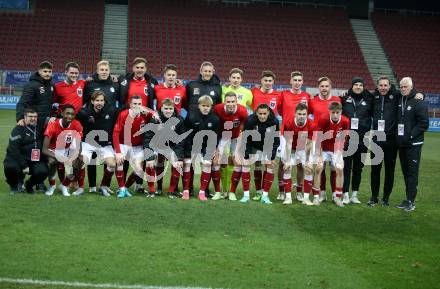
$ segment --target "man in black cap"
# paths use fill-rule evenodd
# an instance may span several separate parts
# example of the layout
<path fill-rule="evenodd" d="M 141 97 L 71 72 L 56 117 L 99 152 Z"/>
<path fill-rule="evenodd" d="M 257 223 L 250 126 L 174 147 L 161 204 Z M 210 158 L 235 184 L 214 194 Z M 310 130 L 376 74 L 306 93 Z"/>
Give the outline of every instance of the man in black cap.
<path fill-rule="evenodd" d="M 350 145 L 355 145 L 353 136 L 354 132 L 358 134 L 358 143 L 353 153 L 349 151 L 347 156 L 344 159 L 344 175 L 343 190 L 344 194 L 343 199 L 343 203 L 346 204 L 350 203 L 357 204 L 361 203 L 358 198 L 358 193 L 360 185 L 362 172 L 364 165 L 362 157 L 362 154 L 366 154 L 368 150 L 363 141 L 364 137 L 371 128 L 371 122 L 373 107 L 373 100 L 371 94 L 365 87 L 364 79 L 360 77 L 356 77 L 352 79 L 352 86 L 346 95 L 341 97 L 341 101 L 343 106 L 343 115 L 350 119 L 350 138 L 346 145 L 345 152 Z M 350 185 L 351 180 L 352 195 L 351 198 L 349 197 Z"/>

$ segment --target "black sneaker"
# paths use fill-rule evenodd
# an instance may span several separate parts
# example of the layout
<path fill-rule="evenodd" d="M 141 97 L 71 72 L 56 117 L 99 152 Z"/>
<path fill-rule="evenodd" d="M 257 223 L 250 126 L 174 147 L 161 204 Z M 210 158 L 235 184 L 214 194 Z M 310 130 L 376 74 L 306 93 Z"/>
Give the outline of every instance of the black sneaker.
<path fill-rule="evenodd" d="M 38 183 L 40 184 L 36 184 L 36 187 L 37 191 L 45 193 L 43 192 L 46 192 L 48 190 L 45 184 L 43 183 Z"/>
<path fill-rule="evenodd" d="M 378 205 L 378 199 L 372 199 L 374 198 L 370 199 L 367 203 L 367 205 L 373 207 L 377 205 Z"/>
<path fill-rule="evenodd" d="M 382 206 L 385 207 L 389 207 L 390 205 L 388 200 L 383 199 L 382 202 Z"/>
<path fill-rule="evenodd" d="M 26 181 L 24 187 L 25 187 L 25 191 L 30 194 L 34 193 L 33 186 L 29 181 Z"/>
<path fill-rule="evenodd" d="M 408 201 L 406 200 L 404 200 L 400 203 L 402 204 L 396 205 L 396 208 L 403 209 L 405 209 L 408 203 Z"/>
<path fill-rule="evenodd" d="M 145 192 L 144 188 L 140 187 L 138 187 L 135 192 L 137 194 L 144 194 Z"/>
<path fill-rule="evenodd" d="M 407 206 L 403 209 L 408 212 L 410 211 L 414 211 L 416 207 L 414 203 L 410 201 L 408 201 L 407 204 Z"/>

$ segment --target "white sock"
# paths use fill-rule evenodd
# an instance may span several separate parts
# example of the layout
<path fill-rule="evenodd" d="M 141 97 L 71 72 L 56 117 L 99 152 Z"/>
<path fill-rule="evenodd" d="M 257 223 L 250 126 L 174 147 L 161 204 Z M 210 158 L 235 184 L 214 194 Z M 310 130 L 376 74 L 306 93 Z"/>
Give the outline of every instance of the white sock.
<path fill-rule="evenodd" d="M 264 190 L 262 195 L 264 196 L 262 197 L 266 196 L 267 197 L 268 196 L 268 192 L 264 192 Z"/>
<path fill-rule="evenodd" d="M 244 197 L 249 197 L 250 195 L 249 191 L 244 191 L 243 194 Z"/>
<path fill-rule="evenodd" d="M 290 193 L 286 193 L 286 199 L 291 199 L 291 193 L 289 192 Z"/>
<path fill-rule="evenodd" d="M 358 191 L 353 191 L 352 193 L 352 197 L 357 197 Z"/>
<path fill-rule="evenodd" d="M 309 199 L 309 193 L 304 193 L 303 199 L 304 198 L 305 199 Z"/>
<path fill-rule="evenodd" d="M 349 192 L 344 192 L 344 197 L 348 197 L 349 196 Z"/>

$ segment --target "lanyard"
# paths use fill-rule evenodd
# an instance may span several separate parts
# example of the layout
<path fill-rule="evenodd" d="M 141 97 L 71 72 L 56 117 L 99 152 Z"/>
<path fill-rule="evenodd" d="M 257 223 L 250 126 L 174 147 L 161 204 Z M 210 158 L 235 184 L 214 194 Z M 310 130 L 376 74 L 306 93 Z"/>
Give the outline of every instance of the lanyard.
<path fill-rule="evenodd" d="M 401 102 L 401 115 L 403 120 L 405 113 L 405 109 L 408 99 L 408 97 L 407 96 L 403 96 Z M 403 103 L 403 98 L 405 98 L 405 103 Z"/>
<path fill-rule="evenodd" d="M 34 130 L 33 130 L 27 126 L 25 127 L 33 134 L 34 138 L 34 145 L 35 149 L 37 148 L 36 135 L 36 126 Z"/>
<path fill-rule="evenodd" d="M 383 120 L 384 112 L 384 100 L 385 96 L 381 96 L 381 102 L 382 100 L 381 105 L 381 120 Z"/>
<path fill-rule="evenodd" d="M 352 99 L 353 106 L 355 110 L 354 113 L 354 117 L 356 118 L 357 109 L 357 105 L 355 100 L 354 98 L 350 96 L 351 101 Z M 360 102 L 361 103 L 365 100 L 362 98 Z"/>

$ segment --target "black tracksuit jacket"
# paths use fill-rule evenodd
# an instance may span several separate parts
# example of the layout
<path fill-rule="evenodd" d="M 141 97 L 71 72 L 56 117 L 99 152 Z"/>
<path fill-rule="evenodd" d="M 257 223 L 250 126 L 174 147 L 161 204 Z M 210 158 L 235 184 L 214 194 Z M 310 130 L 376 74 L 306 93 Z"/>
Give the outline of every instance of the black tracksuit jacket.
<path fill-rule="evenodd" d="M 214 74 L 209 81 L 202 80 L 202 76 L 200 74 L 197 80 L 191 81 L 186 85 L 186 91 L 188 107 L 188 112 L 190 113 L 198 111 L 198 101 L 201 96 L 206 95 L 210 96 L 214 102 L 213 105 L 221 103 L 222 90 L 220 82 L 220 78 Z"/>

